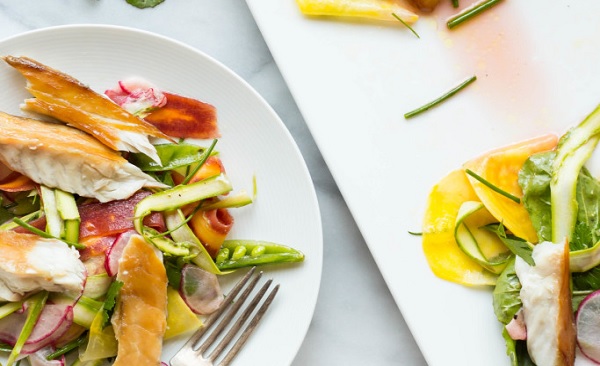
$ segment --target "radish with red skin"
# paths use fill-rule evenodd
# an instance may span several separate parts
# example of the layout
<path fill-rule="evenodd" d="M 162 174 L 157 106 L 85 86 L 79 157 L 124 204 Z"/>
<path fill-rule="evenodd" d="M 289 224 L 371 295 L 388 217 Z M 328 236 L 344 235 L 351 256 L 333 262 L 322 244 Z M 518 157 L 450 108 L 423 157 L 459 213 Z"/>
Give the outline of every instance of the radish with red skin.
<path fill-rule="evenodd" d="M 136 234 L 136 231 L 132 230 L 120 234 L 112 245 L 107 251 L 106 253 L 105 268 L 109 276 L 114 276 L 117 274 L 119 265 L 119 259 L 120 259 L 124 249 L 128 243 L 132 235 Z"/>
<path fill-rule="evenodd" d="M 182 273 L 179 291 L 184 301 L 193 312 L 202 315 L 207 315 L 217 310 L 224 300 L 223 293 L 221 289 L 216 275 L 202 269 L 195 265 L 187 264 L 182 268 Z"/>
<path fill-rule="evenodd" d="M 585 297 L 583 301 L 579 305 L 576 316 L 577 343 L 582 353 L 591 360 L 597 363 L 600 363 L 600 290 L 598 290 Z"/>
<path fill-rule="evenodd" d="M 44 307 L 36 324 L 31 334 L 22 349 L 21 354 L 31 354 L 47 346 L 52 345 L 67 331 L 72 324 L 73 318 L 73 306 L 62 303 L 55 304 L 51 303 L 47 303 Z M 14 313 L 7 317 L 0 320 L 0 341 L 13 346 L 17 340 L 25 322 L 27 317 L 27 310 L 20 313 Z"/>

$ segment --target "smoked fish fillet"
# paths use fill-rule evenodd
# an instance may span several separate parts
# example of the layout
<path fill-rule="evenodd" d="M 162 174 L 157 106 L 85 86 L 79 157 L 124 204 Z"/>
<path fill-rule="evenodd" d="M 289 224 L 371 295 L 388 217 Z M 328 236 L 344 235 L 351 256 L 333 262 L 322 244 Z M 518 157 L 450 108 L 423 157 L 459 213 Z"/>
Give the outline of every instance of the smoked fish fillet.
<path fill-rule="evenodd" d="M 42 238 L 34 234 L 26 233 L 19 233 L 12 231 L 1 231 L 0 236 L 0 293 L 1 300 L 18 301 L 26 294 L 34 291 L 45 290 L 56 292 L 70 292 L 76 294 L 82 292 L 86 276 L 86 268 L 79 258 L 79 253 L 60 240 Z"/>
<path fill-rule="evenodd" d="M 159 366 L 163 339 L 166 329 L 167 305 L 167 282 L 166 271 L 161 260 L 155 252 L 154 248 L 138 235 L 133 235 L 125 248 L 119 261 L 117 280 L 123 283 L 118 296 L 115 311 L 111 319 L 118 345 L 117 356 L 113 366 L 153 365 Z"/>
<path fill-rule="evenodd" d="M 0 112 L 0 162 L 15 171 L 27 176 L 36 183 L 52 188 L 56 188 L 82 196 L 95 198 L 102 202 L 128 198 L 143 187 L 166 187 L 146 174 L 125 159 L 117 152 L 110 149 L 88 134 L 62 124 L 41 121 L 33 119 L 15 116 Z"/>
<path fill-rule="evenodd" d="M 27 89 L 35 98 L 25 99 L 23 109 L 52 117 L 91 135 L 113 150 L 122 151 L 137 152 L 145 154 L 160 164 L 160 160 L 153 145 L 149 142 L 149 136 L 171 140 L 171 138 L 149 123 L 128 112 L 107 98 L 93 90 L 76 79 L 68 75 L 27 57 L 5 56 L 3 60 L 22 74 L 28 80 Z"/>

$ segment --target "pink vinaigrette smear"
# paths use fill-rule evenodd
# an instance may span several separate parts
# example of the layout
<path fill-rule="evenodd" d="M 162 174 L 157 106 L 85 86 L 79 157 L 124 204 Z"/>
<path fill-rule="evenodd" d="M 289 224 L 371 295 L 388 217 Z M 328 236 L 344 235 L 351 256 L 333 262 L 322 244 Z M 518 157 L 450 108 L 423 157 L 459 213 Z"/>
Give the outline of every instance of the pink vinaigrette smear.
<path fill-rule="evenodd" d="M 453 8 L 451 2 L 440 2 L 434 14 L 438 36 L 448 51 L 449 59 L 445 60 L 461 75 L 477 75 L 478 103 L 485 103 L 491 114 L 497 115 L 502 120 L 510 123 L 519 120 L 539 121 L 543 116 L 543 111 L 530 108 L 531 104 L 526 102 L 534 95 L 540 100 L 552 100 L 539 65 L 532 60 L 534 45 L 521 23 L 522 19 L 516 13 L 510 1 L 502 1 L 451 29 L 447 28 L 447 21 L 460 12 L 472 6 L 473 2 L 462 0 L 459 8 Z"/>

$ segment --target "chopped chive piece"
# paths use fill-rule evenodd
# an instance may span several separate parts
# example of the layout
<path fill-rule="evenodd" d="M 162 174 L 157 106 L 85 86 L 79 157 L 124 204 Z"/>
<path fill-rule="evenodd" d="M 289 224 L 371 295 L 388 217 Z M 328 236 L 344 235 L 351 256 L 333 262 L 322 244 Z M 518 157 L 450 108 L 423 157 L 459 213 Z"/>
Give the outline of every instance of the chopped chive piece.
<path fill-rule="evenodd" d="M 408 231 L 409 234 L 415 236 L 421 236 L 424 234 L 421 232 L 416 232 Z"/>
<path fill-rule="evenodd" d="M 189 182 L 204 164 L 208 158 L 211 154 L 218 140 L 214 139 L 212 143 L 208 149 L 203 152 L 203 155 L 197 164 L 197 165 L 193 171 L 189 172 L 188 173 L 181 185 L 185 185 L 189 183 Z"/>
<path fill-rule="evenodd" d="M 47 356 L 46 355 L 46 360 L 50 361 L 55 359 L 63 355 L 80 346 L 85 343 L 88 339 L 88 337 L 86 333 L 78 338 L 68 343 Z"/>
<path fill-rule="evenodd" d="M 451 29 L 468 20 L 480 13 L 492 7 L 500 2 L 502 0 L 485 0 L 478 3 L 473 6 L 468 8 L 452 17 L 447 21 L 447 28 Z"/>
<path fill-rule="evenodd" d="M 459 6 L 459 0 L 452 0 L 452 3 L 454 8 L 458 8 Z"/>
<path fill-rule="evenodd" d="M 55 237 L 45 232 L 16 217 L 13 218 L 13 222 L 20 226 L 41 237 L 48 239 L 56 239 L 64 242 L 68 245 L 72 246 L 77 249 L 84 249 L 85 245 L 78 243 L 70 242 L 60 238 Z"/>
<path fill-rule="evenodd" d="M 457 86 L 440 97 L 425 105 L 407 113 L 403 116 L 407 119 L 419 114 L 433 107 L 449 98 L 473 82 L 478 78 L 474 75 Z"/>
<path fill-rule="evenodd" d="M 408 24 L 400 18 L 397 14 L 393 13 L 392 14 L 393 18 L 394 17 L 406 27 L 418 38 L 420 39 L 420 37 L 416 31 Z"/>
<path fill-rule="evenodd" d="M 474 178 L 489 188 L 498 193 L 510 199 L 518 204 L 522 203 L 521 202 L 519 198 L 503 190 L 489 182 L 471 170 L 469 169 L 465 169 L 466 173 Z"/>

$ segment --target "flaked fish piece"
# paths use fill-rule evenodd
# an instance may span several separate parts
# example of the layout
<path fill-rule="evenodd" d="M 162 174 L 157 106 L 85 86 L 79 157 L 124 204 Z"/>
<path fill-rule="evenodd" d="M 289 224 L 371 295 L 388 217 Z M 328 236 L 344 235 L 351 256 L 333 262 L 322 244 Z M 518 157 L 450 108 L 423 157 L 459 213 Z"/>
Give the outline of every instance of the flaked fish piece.
<path fill-rule="evenodd" d="M 79 258 L 78 251 L 59 240 L 55 239 L 45 239 L 33 234 L 10 231 L 1 231 L 0 236 L 0 286 L 2 290 L 0 295 L 11 301 L 20 300 L 26 293 L 41 290 L 60 292 L 82 293 L 86 276 L 86 268 Z"/>
<path fill-rule="evenodd" d="M 115 310 L 111 320 L 118 343 L 118 351 L 114 366 L 148 365 L 159 365 L 163 339 L 166 330 L 167 304 L 167 279 L 164 265 L 152 246 L 139 235 L 133 235 L 123 251 L 119 264 L 117 278 L 123 285 L 119 293 Z"/>
<path fill-rule="evenodd" d="M 576 344 L 576 335 L 572 309 L 570 287 L 569 244 L 556 244 L 549 242 L 544 242 L 536 245 L 533 251 L 535 266 L 531 266 L 519 257 L 516 258 L 515 271 L 522 285 L 520 295 L 523 305 L 522 309 L 527 330 L 527 346 L 528 352 L 535 364 L 539 366 L 570 366 L 574 364 Z"/>
<path fill-rule="evenodd" d="M 69 75 L 26 57 L 5 56 L 4 60 L 22 74 L 27 80 L 27 90 L 36 98 L 26 99 L 23 106 L 24 109 L 53 117 L 93 136 L 112 149 L 122 151 L 139 152 L 147 155 L 160 164 L 160 160 L 153 145 L 149 142 L 149 136 L 160 138 L 171 139 L 154 126 L 140 118 L 128 112 L 108 99 Z"/>
<path fill-rule="evenodd" d="M 89 135 L 76 129 L 60 124 L 40 121 L 28 118 L 19 117 L 0 112 L 0 161 L 11 169 L 27 176 L 37 183 L 87 197 L 95 198 L 102 202 L 128 198 L 143 187 L 166 187 L 158 182 L 122 157 L 118 152 L 110 149 Z"/>

